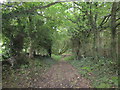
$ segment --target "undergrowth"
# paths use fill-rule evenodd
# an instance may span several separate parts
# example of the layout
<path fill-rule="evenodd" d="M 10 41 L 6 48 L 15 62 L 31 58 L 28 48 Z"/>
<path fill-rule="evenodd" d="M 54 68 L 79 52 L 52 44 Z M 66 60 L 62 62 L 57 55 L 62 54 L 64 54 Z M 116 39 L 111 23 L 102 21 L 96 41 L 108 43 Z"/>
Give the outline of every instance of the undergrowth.
<path fill-rule="evenodd" d="M 64 58 L 65 61 L 74 60 L 75 56 L 71 56 L 73 55 L 65 57 Z"/>
<path fill-rule="evenodd" d="M 41 74 L 45 72 L 49 67 L 50 69 L 50 66 L 56 63 L 56 61 L 50 58 L 43 58 L 45 59 L 40 60 L 42 59 L 29 59 L 29 64 L 27 64 L 21 65 L 19 69 L 15 69 L 9 68 L 9 71 L 8 69 L 2 72 L 2 83 L 3 87 L 10 88 L 22 88 L 33 87 L 34 81 L 37 81 Z"/>
<path fill-rule="evenodd" d="M 51 56 L 53 59 L 58 61 L 62 58 L 61 55 L 58 55 L 52 54 L 52 56 Z"/>
<path fill-rule="evenodd" d="M 117 68 L 114 68 L 114 66 L 115 64 L 110 61 L 112 60 L 107 60 L 103 58 L 101 59 L 99 59 L 99 61 L 95 63 L 96 62 L 92 60 L 94 59 L 88 58 L 83 58 L 85 59 L 77 60 L 70 60 L 69 63 L 73 65 L 78 71 L 82 76 L 90 80 L 91 82 L 92 87 L 97 88 L 117 88 L 118 86 L 118 77 L 117 70 L 118 72 Z"/>

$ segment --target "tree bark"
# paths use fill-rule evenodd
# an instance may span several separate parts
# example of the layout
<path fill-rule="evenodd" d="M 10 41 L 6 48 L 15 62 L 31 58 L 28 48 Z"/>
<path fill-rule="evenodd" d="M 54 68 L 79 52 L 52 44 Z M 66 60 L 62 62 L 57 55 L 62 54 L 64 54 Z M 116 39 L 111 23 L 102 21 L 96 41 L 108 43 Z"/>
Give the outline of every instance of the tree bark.
<path fill-rule="evenodd" d="M 94 59 L 97 60 L 98 58 L 98 49 L 97 44 L 98 34 L 98 30 L 96 22 L 97 18 L 97 14 L 95 14 L 95 18 L 93 17 L 93 13 L 91 9 L 92 8 L 92 4 L 91 3 L 87 3 L 90 5 L 90 12 L 89 10 L 90 14 L 89 15 L 87 10 L 87 12 L 88 18 L 91 28 L 93 31 L 93 47 Z"/>
<path fill-rule="evenodd" d="M 116 51 L 116 14 L 117 6 L 117 2 L 113 2 L 112 6 L 111 15 L 111 56 L 114 62 L 115 59 L 116 61 L 116 54 L 117 56 Z"/>
<path fill-rule="evenodd" d="M 3 15 L 3 19 L 9 19 L 19 17 L 21 17 L 25 14 L 29 14 L 35 12 L 35 10 L 40 9 L 44 9 L 51 6 L 56 4 L 60 2 L 54 2 L 52 3 L 51 3 L 47 5 L 43 6 L 39 6 L 33 7 L 30 9 L 17 12 L 19 11 L 15 11 L 13 12 L 6 14 L 8 15 Z"/>
<path fill-rule="evenodd" d="M 29 58 L 33 58 L 34 57 L 33 54 L 33 49 L 32 42 L 31 40 L 30 45 L 29 56 Z"/>

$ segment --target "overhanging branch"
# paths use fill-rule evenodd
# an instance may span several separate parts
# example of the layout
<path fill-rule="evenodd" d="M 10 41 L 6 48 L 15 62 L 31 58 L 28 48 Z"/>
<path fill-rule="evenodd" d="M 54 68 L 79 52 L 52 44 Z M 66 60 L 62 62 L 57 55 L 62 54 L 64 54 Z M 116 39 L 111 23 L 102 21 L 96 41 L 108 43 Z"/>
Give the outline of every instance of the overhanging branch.
<path fill-rule="evenodd" d="M 60 2 L 53 2 L 55 3 L 51 3 L 45 6 L 37 6 L 30 9 L 29 10 L 17 11 L 12 12 L 6 15 L 3 14 L 3 18 L 6 19 L 7 18 L 8 19 L 12 18 L 19 17 L 22 15 L 34 13 L 35 10 L 39 9 L 43 9 L 49 7 L 58 3 Z"/>
<path fill-rule="evenodd" d="M 103 25 L 108 21 L 110 16 L 112 15 L 110 14 L 111 15 L 104 16 L 104 18 L 99 26 L 101 27 Z"/>
<path fill-rule="evenodd" d="M 120 26 L 120 23 L 118 23 L 118 25 L 117 23 L 115 27 L 118 28 L 116 27 Z"/>

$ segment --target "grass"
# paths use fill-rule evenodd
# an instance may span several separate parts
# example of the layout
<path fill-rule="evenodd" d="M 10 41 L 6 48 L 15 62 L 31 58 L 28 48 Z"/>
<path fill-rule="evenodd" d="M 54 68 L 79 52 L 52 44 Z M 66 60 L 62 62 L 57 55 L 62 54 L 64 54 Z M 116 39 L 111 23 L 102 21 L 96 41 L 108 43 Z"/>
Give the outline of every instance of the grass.
<path fill-rule="evenodd" d="M 65 57 L 64 56 L 64 60 L 67 61 L 74 60 L 75 56 L 71 56 L 73 55 Z"/>
<path fill-rule="evenodd" d="M 62 58 L 61 55 L 58 55 L 52 54 L 52 56 L 51 56 L 53 59 L 58 61 Z"/>
<path fill-rule="evenodd" d="M 42 74 L 47 70 L 54 64 L 58 61 L 56 61 L 50 58 L 43 58 L 45 59 L 40 60 L 42 59 L 36 59 L 32 60 L 34 59 L 29 59 L 29 62 L 31 62 L 27 65 L 28 64 L 22 65 L 21 66 L 19 69 L 13 69 L 9 68 L 9 70 L 7 69 L 6 71 L 6 68 L 4 72 L 3 70 L 2 80 L 3 78 L 2 82 L 3 81 L 2 83 L 3 87 L 10 88 L 24 88 L 31 87 L 33 85 L 34 81 L 39 79 Z"/>
<path fill-rule="evenodd" d="M 86 59 L 76 60 L 70 60 L 69 63 L 73 65 L 78 71 L 82 76 L 90 80 L 91 81 L 91 85 L 95 88 L 112 88 L 116 87 L 117 89 L 118 85 L 118 78 L 116 70 L 113 69 L 113 65 L 112 64 L 114 63 L 109 62 L 112 60 L 102 59 L 104 58 L 100 59 L 96 64 L 93 60 L 94 59 L 88 58 L 84 58 Z"/>

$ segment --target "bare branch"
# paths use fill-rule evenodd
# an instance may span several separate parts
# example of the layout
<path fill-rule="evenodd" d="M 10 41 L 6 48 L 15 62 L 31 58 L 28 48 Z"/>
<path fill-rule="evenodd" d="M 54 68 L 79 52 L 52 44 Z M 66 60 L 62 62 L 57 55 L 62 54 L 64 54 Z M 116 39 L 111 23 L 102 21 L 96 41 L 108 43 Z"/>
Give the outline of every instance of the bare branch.
<path fill-rule="evenodd" d="M 103 31 L 107 29 L 108 27 L 109 29 L 109 25 L 107 26 L 105 26 L 101 28 L 99 28 L 99 31 Z"/>
<path fill-rule="evenodd" d="M 116 27 L 120 26 L 120 21 L 118 24 L 117 23 L 115 27 L 118 28 Z"/>
<path fill-rule="evenodd" d="M 109 17 L 112 15 L 110 14 L 106 16 L 104 16 L 104 18 L 99 26 L 101 26 L 106 23 L 109 19 Z"/>
<path fill-rule="evenodd" d="M 119 18 L 117 19 L 116 20 L 116 21 L 120 20 L 120 18 Z"/>

